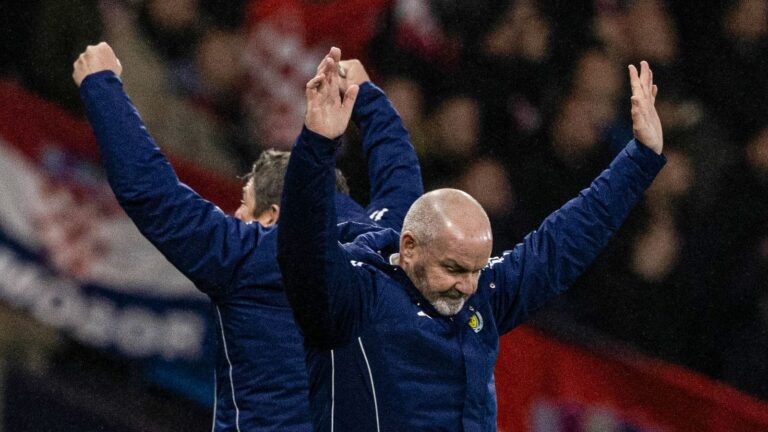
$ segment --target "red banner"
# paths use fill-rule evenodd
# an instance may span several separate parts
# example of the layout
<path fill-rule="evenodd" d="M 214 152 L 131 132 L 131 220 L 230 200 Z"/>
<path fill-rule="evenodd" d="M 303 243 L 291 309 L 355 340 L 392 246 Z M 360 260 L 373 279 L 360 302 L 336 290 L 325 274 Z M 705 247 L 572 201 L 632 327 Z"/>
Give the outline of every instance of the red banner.
<path fill-rule="evenodd" d="M 580 347 L 563 343 L 523 326 L 502 339 L 500 355 L 496 370 L 496 381 L 499 403 L 499 430 L 505 432 L 516 431 L 571 431 L 740 431 L 749 432 L 768 431 L 768 404 L 749 397 L 724 384 L 713 381 L 677 366 L 627 353 L 598 354 Z"/>
<path fill-rule="evenodd" d="M 86 121 L 74 118 L 57 106 L 32 95 L 22 88 L 12 83 L 0 81 L 0 137 L 13 144 L 32 159 L 39 159 L 46 145 L 52 144 L 77 154 L 81 157 L 88 157 L 94 162 L 98 160 L 98 149 L 92 131 Z M 232 179 L 225 179 L 171 156 L 169 157 L 177 173 L 182 180 L 207 199 L 215 203 L 227 212 L 234 212 L 240 201 L 241 183 L 235 179 L 239 173 L 233 173 Z"/>

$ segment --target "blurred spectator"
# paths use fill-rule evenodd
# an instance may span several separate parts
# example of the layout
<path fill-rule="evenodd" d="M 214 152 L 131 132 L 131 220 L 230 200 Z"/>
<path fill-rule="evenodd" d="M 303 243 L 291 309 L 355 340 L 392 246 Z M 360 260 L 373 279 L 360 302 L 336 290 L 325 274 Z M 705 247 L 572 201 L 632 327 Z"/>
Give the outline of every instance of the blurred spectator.
<path fill-rule="evenodd" d="M 203 110 L 214 119 L 223 130 L 229 152 L 238 164 L 240 171 L 247 171 L 253 161 L 257 159 L 261 150 L 256 144 L 252 134 L 253 125 L 249 121 L 242 102 L 242 95 L 247 86 L 247 72 L 242 56 L 245 46 L 245 36 L 240 30 L 229 30 L 222 27 L 208 27 L 204 32 L 196 48 L 194 60 L 196 81 L 191 96 L 197 107 Z"/>
<path fill-rule="evenodd" d="M 711 210 L 703 215 L 707 222 L 698 236 L 702 249 L 709 252 L 702 257 L 703 294 L 697 307 L 704 314 L 699 320 L 699 346 L 694 350 L 709 361 L 694 366 L 713 375 L 730 379 L 739 386 L 764 397 L 768 396 L 768 368 L 763 360 L 768 352 L 768 343 L 764 308 L 768 291 L 765 274 L 768 246 L 768 127 L 764 126 L 750 138 L 740 160 L 725 173 L 724 188 Z"/>
<path fill-rule="evenodd" d="M 683 240 L 678 230 L 678 215 L 680 203 L 680 198 L 685 196 L 690 189 L 693 182 L 691 163 L 687 156 L 679 150 L 667 150 L 667 165 L 647 192 L 647 206 L 649 211 L 646 216 L 647 221 L 643 231 L 637 236 L 630 259 L 630 267 L 633 274 L 645 281 L 655 283 L 663 282 L 669 277 L 680 260 L 680 256 Z"/>
<path fill-rule="evenodd" d="M 239 91 L 242 87 L 245 71 L 240 59 L 240 55 L 244 47 L 244 40 L 239 33 L 217 28 L 210 28 L 203 35 L 195 52 L 195 64 L 200 77 L 200 86 L 199 93 L 220 110 L 225 110 L 227 105 L 236 105 L 235 100 L 239 95 Z"/>
<path fill-rule="evenodd" d="M 12 32 L 3 38 L 10 47 L 1 51 L 10 55 L 4 68 L 12 75 L 17 75 L 26 86 L 45 98 L 56 102 L 72 112 L 81 113 L 82 109 L 78 91 L 71 84 L 71 66 L 84 46 L 97 42 L 100 38 L 102 27 L 97 0 L 39 0 L 30 2 L 3 2 L 0 6 L 0 30 Z"/>
<path fill-rule="evenodd" d="M 477 86 L 483 109 L 483 147 L 508 160 L 521 157 L 530 152 L 536 137 L 544 126 L 542 109 L 552 80 L 550 69 L 552 29 L 549 19 L 541 13 L 534 1 L 530 0 L 512 1 L 487 28 L 481 29 L 482 35 L 473 50 L 469 53 L 472 75 L 468 80 Z"/>
<path fill-rule="evenodd" d="M 200 34 L 200 16 L 198 0 L 146 0 L 141 4 L 138 22 L 143 33 L 166 60 L 173 62 L 188 60 L 191 56 Z"/>
<path fill-rule="evenodd" d="M 395 108 L 398 112 L 402 120 L 405 127 L 408 131 L 412 143 L 420 155 L 424 154 L 426 150 L 425 135 L 425 104 L 423 92 L 418 82 L 403 76 L 391 76 L 383 83 L 382 87 Z"/>
<path fill-rule="evenodd" d="M 515 221 L 520 216 L 515 207 L 517 197 L 510 181 L 509 176 L 502 164 L 494 159 L 485 157 L 478 160 L 469 165 L 460 179 L 453 186 L 468 193 L 478 201 L 487 213 L 491 223 L 494 245 L 494 256 L 503 253 L 503 248 L 516 243 L 520 238 L 521 234 Z"/>
<path fill-rule="evenodd" d="M 598 49 L 591 49 L 584 52 L 575 65 L 570 88 L 562 97 L 548 131 L 551 142 L 539 146 L 531 156 L 512 161 L 512 172 L 524 206 L 531 215 L 529 229 L 533 229 L 545 217 L 575 195 L 606 167 L 613 155 L 603 138 L 603 133 L 617 115 L 617 104 L 622 82 L 622 68 Z"/>
<path fill-rule="evenodd" d="M 612 57 L 620 59 L 626 59 L 630 50 L 630 43 L 626 28 L 629 27 L 626 10 L 628 6 L 626 1 L 616 0 L 595 0 L 595 13 L 592 24 L 592 32 L 595 39 L 604 45 L 606 50 Z"/>
<path fill-rule="evenodd" d="M 374 34 L 379 14 L 384 10 L 386 0 L 317 1 L 305 0 L 255 0 L 250 2 L 247 13 L 248 40 L 245 56 L 249 79 L 248 91 L 244 101 L 249 121 L 253 128 L 254 139 L 264 148 L 289 149 L 302 127 L 304 114 L 304 85 L 314 75 L 317 59 L 322 57 L 332 45 L 340 47 L 345 58 L 362 58 L 367 44 Z"/>
<path fill-rule="evenodd" d="M 245 10 L 250 0 L 199 0 L 201 10 L 206 18 L 212 26 L 232 31 L 243 28 L 245 18 Z"/>
<path fill-rule="evenodd" d="M 453 182 L 460 176 L 468 162 L 476 158 L 478 150 L 478 142 L 480 122 L 480 109 L 477 101 L 469 96 L 457 94 L 445 98 L 431 115 L 428 126 L 428 139 L 424 154 L 421 162 L 426 190 L 444 187 Z"/>
<path fill-rule="evenodd" d="M 122 75 L 122 80 L 134 103 L 141 112 L 146 125 L 162 149 L 173 155 L 229 176 L 245 171 L 244 164 L 233 155 L 224 131 L 214 119 L 194 107 L 192 103 L 179 94 L 179 86 L 164 56 L 146 41 L 139 24 L 139 12 L 124 4 L 112 3 L 103 9 L 106 32 L 105 38 L 124 62 L 132 66 Z M 172 39 L 174 30 L 190 26 L 197 13 L 193 3 L 180 0 L 186 12 L 175 18 L 167 18 L 174 14 L 159 5 L 157 9 L 147 6 L 143 13 L 151 15 L 157 10 L 158 17 L 146 19 L 163 27 L 154 31 L 158 34 L 169 34 Z M 178 37 L 182 46 L 166 48 L 165 54 L 180 59 L 192 54 L 193 45 L 185 48 L 187 35 Z M 161 23 L 166 23 L 170 28 L 164 28 Z"/>
<path fill-rule="evenodd" d="M 615 337 L 632 343 L 653 355 L 678 363 L 691 364 L 690 351 L 695 344 L 694 324 L 700 312 L 696 307 L 697 286 L 692 261 L 694 246 L 690 240 L 693 229 L 686 195 L 694 181 L 689 159 L 679 149 L 664 150 L 669 162 L 651 188 L 643 205 L 634 210 L 614 239 L 586 275 L 579 280 L 567 297 L 569 301 L 566 306 L 574 317 Z"/>
<path fill-rule="evenodd" d="M 645 60 L 654 65 L 654 72 L 673 64 L 678 56 L 678 37 L 675 23 L 667 8 L 664 0 L 596 0 L 596 13 L 593 24 L 593 31 L 596 38 L 605 45 L 607 52 L 622 62 L 627 62 Z"/>
<path fill-rule="evenodd" d="M 460 64 L 459 59 L 461 48 L 461 40 L 457 34 L 448 30 L 439 13 L 443 6 L 449 6 L 454 2 L 427 2 L 419 0 L 391 0 L 380 29 L 372 44 L 371 55 L 377 71 L 384 74 L 407 75 L 416 80 L 425 88 L 427 95 L 431 96 L 444 89 L 444 81 L 457 71 Z M 471 6 L 483 10 L 479 2 L 473 2 Z"/>
<path fill-rule="evenodd" d="M 519 58 L 534 63 L 540 63 L 547 59 L 549 52 L 550 25 L 547 19 L 538 10 L 533 0 L 519 0 L 512 2 L 483 40 L 484 51 L 490 56 L 500 58 Z"/>
<path fill-rule="evenodd" d="M 0 78 L 19 80 L 23 79 L 26 63 L 27 50 L 31 43 L 31 39 L 34 34 L 33 24 L 36 18 L 40 0 L 31 0 L 22 2 L 14 2 L 8 1 L 0 2 Z"/>
<path fill-rule="evenodd" d="M 690 61 L 689 70 L 695 70 L 695 74 L 701 78 L 696 83 L 697 89 L 704 101 L 716 109 L 715 113 L 721 120 L 731 135 L 737 142 L 742 143 L 758 129 L 761 123 L 768 115 L 765 102 L 768 98 L 768 77 L 765 73 L 768 56 L 768 0 L 734 0 L 719 2 L 719 8 L 714 8 L 707 31 L 698 37 L 704 38 L 689 57 Z"/>
<path fill-rule="evenodd" d="M 723 173 L 732 166 L 737 157 L 737 149 L 727 138 L 727 134 L 718 123 L 716 118 L 706 106 L 688 91 L 681 88 L 675 80 L 670 80 L 670 85 L 660 92 L 656 104 L 665 129 L 665 141 L 686 154 L 690 160 L 694 181 L 690 189 L 692 211 L 697 212 L 712 206 L 720 192 Z"/>
<path fill-rule="evenodd" d="M 626 23 L 631 25 L 626 26 L 627 35 L 629 43 L 628 60 L 640 61 L 645 60 L 654 65 L 654 71 L 668 68 L 673 65 L 678 57 L 677 30 L 674 22 L 667 8 L 664 0 L 634 0 L 627 12 Z"/>

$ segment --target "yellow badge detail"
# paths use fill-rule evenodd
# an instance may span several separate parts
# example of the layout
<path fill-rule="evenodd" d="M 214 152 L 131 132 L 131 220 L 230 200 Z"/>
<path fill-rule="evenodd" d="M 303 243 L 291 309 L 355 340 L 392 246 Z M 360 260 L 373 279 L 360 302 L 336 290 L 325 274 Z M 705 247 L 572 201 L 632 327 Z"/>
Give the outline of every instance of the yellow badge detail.
<path fill-rule="evenodd" d="M 478 312 L 476 312 L 470 319 L 468 323 L 469 326 L 477 333 L 481 331 L 483 327 L 483 320 L 482 315 Z"/>

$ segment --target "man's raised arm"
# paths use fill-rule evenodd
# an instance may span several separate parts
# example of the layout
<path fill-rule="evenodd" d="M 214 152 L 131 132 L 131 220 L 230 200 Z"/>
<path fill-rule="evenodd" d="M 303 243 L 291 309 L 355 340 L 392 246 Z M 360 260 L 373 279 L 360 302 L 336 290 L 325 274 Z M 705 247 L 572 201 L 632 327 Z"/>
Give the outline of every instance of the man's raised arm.
<path fill-rule="evenodd" d="M 217 207 L 180 182 L 169 163 L 154 143 L 135 108 L 123 90 L 120 78 L 122 67 L 111 48 L 105 42 L 95 46 L 89 46 L 75 63 L 73 77 L 80 90 L 88 118 L 95 133 L 108 180 L 120 204 L 145 237 L 157 247 L 173 264 L 202 290 L 213 296 L 224 294 L 225 287 L 231 286 L 231 279 L 242 266 L 241 259 L 250 255 L 242 251 L 255 251 L 259 236 L 245 231 L 255 229 L 227 216 Z"/>
<path fill-rule="evenodd" d="M 664 165 L 662 128 L 654 106 L 657 88 L 653 83 L 651 70 L 646 62 L 642 62 L 639 76 L 634 66 L 629 66 L 632 91 L 632 118 L 635 137 L 620 153 L 606 170 L 587 189 L 546 218 L 539 229 L 529 234 L 522 242 L 499 258 L 493 258 L 488 268 L 484 270 L 480 283 L 488 285 L 500 334 L 509 331 L 554 297 L 569 288 L 582 273 L 589 267 L 624 221 L 631 210 L 641 199 L 644 192 Z"/>
<path fill-rule="evenodd" d="M 340 61 L 340 67 L 345 75 L 342 84 L 350 85 L 354 84 L 359 85 L 360 89 L 351 118 L 359 126 L 363 139 L 363 148 L 367 159 L 370 188 L 370 201 L 365 212 L 373 221 L 382 226 L 400 231 L 404 217 L 413 202 L 424 193 L 418 158 L 407 133 L 398 114 L 382 90 L 371 82 L 362 64 L 357 60 Z"/>
<path fill-rule="evenodd" d="M 306 85 L 307 111 L 304 129 L 292 151 L 285 178 L 281 208 L 281 218 L 278 227 L 278 260 L 282 273 L 287 296 L 308 345 L 323 348 L 333 348 L 347 341 L 358 329 L 364 318 L 364 312 L 370 299 L 361 287 L 366 284 L 365 275 L 351 263 L 349 257 L 337 241 L 336 209 L 334 203 L 335 173 L 335 155 L 338 139 L 347 127 L 359 88 L 356 84 L 347 88 L 343 101 L 339 95 L 338 70 L 334 58 L 340 58 L 334 47 L 318 69 L 318 74 Z"/>

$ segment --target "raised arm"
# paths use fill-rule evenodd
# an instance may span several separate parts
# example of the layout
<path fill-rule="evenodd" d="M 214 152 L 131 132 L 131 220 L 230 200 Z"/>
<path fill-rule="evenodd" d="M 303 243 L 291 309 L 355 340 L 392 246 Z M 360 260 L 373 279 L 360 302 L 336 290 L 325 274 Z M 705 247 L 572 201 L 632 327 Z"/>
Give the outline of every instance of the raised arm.
<path fill-rule="evenodd" d="M 204 199 L 184 184 L 180 183 L 171 166 L 155 144 L 144 125 L 137 111 L 124 91 L 119 77 L 122 69 L 111 48 L 105 42 L 89 48 L 75 61 L 73 77 L 79 86 L 89 120 L 95 133 L 108 179 L 119 203 L 144 236 L 166 256 L 168 260 L 205 292 L 213 296 L 225 295 L 240 271 L 257 271 L 244 265 L 244 261 L 255 255 L 260 232 L 258 226 L 248 226 L 236 219 L 226 215 L 217 207 Z"/>
<path fill-rule="evenodd" d="M 346 60 L 340 62 L 341 71 L 345 74 L 346 85 L 358 84 L 360 89 L 351 118 L 361 130 L 367 162 L 370 187 L 370 202 L 366 209 L 366 214 L 377 224 L 400 231 L 404 217 L 413 202 L 424 193 L 418 158 L 407 133 L 398 114 L 382 90 L 371 82 L 362 64 L 356 60 Z"/>
<path fill-rule="evenodd" d="M 364 290 L 360 289 L 366 283 L 364 273 L 350 263 L 350 259 L 337 241 L 336 210 L 334 204 L 334 171 L 337 140 L 348 124 L 358 87 L 354 86 L 347 89 L 343 103 L 339 95 L 338 74 L 333 56 L 329 54 L 318 69 L 318 75 L 307 84 L 307 112 L 304 129 L 292 151 L 285 178 L 278 231 L 278 260 L 282 273 L 287 296 L 308 345 L 330 349 L 343 343 L 354 334 L 364 318 L 361 310 L 365 308 Z"/>
<path fill-rule="evenodd" d="M 509 331 L 554 297 L 568 288 L 590 265 L 607 244 L 613 234 L 624 221 L 631 210 L 641 199 L 644 192 L 664 165 L 662 130 L 654 105 L 657 88 L 653 84 L 651 71 L 646 62 L 642 62 L 639 77 L 634 66 L 630 66 L 630 78 L 632 85 L 632 115 L 635 137 L 600 176 L 574 199 L 546 218 L 538 230 L 531 233 L 519 244 L 501 257 L 491 259 L 491 264 L 483 272 L 480 286 L 488 286 L 500 334 Z"/>

